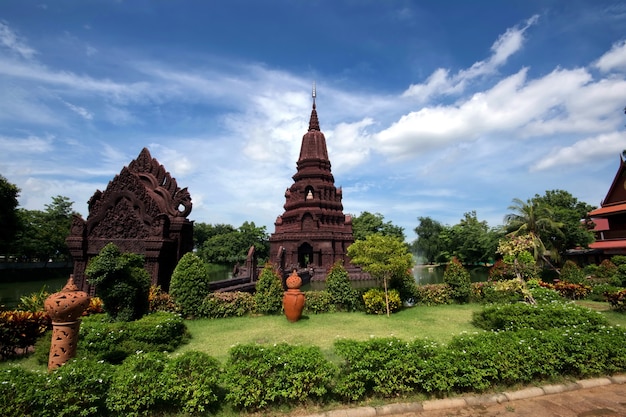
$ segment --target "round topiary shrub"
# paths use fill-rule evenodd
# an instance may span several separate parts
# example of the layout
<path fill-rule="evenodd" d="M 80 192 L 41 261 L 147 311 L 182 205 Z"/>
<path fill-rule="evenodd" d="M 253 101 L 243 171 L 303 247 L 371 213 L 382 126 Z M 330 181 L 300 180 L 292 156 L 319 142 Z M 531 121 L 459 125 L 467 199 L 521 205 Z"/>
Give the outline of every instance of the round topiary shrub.
<path fill-rule="evenodd" d="M 353 289 L 350 282 L 348 273 L 339 260 L 332 267 L 326 277 L 326 290 L 330 295 L 332 301 L 339 311 L 357 311 L 362 310 L 362 302 L 357 291 Z"/>
<path fill-rule="evenodd" d="M 575 284 L 582 284 L 585 280 L 585 276 L 583 270 L 574 262 L 570 260 L 567 260 L 561 269 L 560 279 L 564 281 Z"/>
<path fill-rule="evenodd" d="M 263 314 L 276 314 L 282 312 L 282 300 L 284 292 L 280 275 L 270 263 L 267 263 L 264 267 L 260 275 L 256 285 L 255 299 L 257 312 Z"/>
<path fill-rule="evenodd" d="M 92 259 L 85 270 L 88 282 L 96 287 L 96 293 L 103 301 L 105 310 L 114 320 L 123 321 L 130 321 L 138 319 L 148 312 L 149 306 L 148 300 L 150 285 L 150 276 L 144 268 L 144 256 L 132 253 L 122 253 L 116 245 L 109 243 L 101 250 L 100 254 Z"/>
<path fill-rule="evenodd" d="M 457 258 L 453 258 L 448 264 L 444 272 L 443 281 L 450 286 L 451 295 L 454 300 L 459 303 L 468 303 L 471 293 L 471 282 L 469 273 Z"/>
<path fill-rule="evenodd" d="M 186 317 L 193 317 L 197 315 L 204 299 L 210 293 L 209 284 L 209 277 L 207 264 L 194 253 L 188 252 L 181 258 L 173 272 L 170 285 L 170 294 L 180 309 L 181 314 Z"/>

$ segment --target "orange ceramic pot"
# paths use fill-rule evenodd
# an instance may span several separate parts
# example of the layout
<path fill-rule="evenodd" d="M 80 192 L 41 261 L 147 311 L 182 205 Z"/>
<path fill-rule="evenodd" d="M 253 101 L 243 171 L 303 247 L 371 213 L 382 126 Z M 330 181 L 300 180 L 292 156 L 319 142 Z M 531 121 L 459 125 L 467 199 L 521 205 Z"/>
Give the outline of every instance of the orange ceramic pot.
<path fill-rule="evenodd" d="M 288 290 L 284 292 L 283 301 L 283 306 L 285 315 L 290 322 L 297 322 L 301 317 L 305 302 L 305 294 L 301 291 L 299 289 L 302 283 L 301 279 L 295 270 L 286 280 L 286 285 Z"/>

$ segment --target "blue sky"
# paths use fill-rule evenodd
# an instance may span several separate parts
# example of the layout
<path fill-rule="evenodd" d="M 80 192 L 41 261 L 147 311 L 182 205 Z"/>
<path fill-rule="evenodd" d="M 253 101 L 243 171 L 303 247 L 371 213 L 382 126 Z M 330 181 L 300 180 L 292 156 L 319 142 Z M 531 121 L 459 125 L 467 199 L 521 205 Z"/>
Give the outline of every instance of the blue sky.
<path fill-rule="evenodd" d="M 588 204 L 599 205 L 613 180 L 626 139 L 626 2 L 597 0 L 419 1 L 320 0 L 212 1 L 56 1 L 3 0 L 0 4 L 0 174 L 21 188 L 20 205 L 27 209 L 43 209 L 55 195 L 69 196 L 78 212 L 87 217 L 87 201 L 97 189 L 104 190 L 108 182 L 146 147 L 191 194 L 194 206 L 191 221 L 239 225 L 251 220 L 273 232 L 275 219 L 283 212 L 284 190 L 291 185 L 302 137 L 307 129 L 311 106 L 311 86 L 316 81 L 318 115 L 327 143 L 336 185 L 343 188 L 344 213 L 377 212 L 404 229 L 409 241 L 421 215 L 453 226 L 470 210 L 493 226 L 501 225 L 513 198 L 527 199 L 551 189 L 564 189 Z"/>

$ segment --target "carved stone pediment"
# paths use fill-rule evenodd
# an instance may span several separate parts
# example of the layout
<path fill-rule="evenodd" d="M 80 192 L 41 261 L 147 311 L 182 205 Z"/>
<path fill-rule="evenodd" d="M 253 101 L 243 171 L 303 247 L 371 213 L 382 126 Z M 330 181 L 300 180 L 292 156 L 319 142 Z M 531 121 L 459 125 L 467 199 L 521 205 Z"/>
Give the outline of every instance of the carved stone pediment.
<path fill-rule="evenodd" d="M 152 283 L 161 285 L 167 289 L 171 272 L 182 255 L 193 248 L 193 224 L 187 218 L 192 209 L 191 196 L 186 188 L 179 188 L 176 181 L 155 158 L 151 157 L 148 149 L 144 148 L 134 160 L 109 182 L 105 191 L 97 190 L 88 202 L 89 214 L 86 221 L 78 216 L 73 220 L 70 235 L 67 240 L 75 263 L 74 278 L 83 290 L 89 288 L 85 281 L 84 270 L 89 260 L 99 252 L 109 241 L 119 246 L 122 251 L 143 254 L 146 259 L 146 268 L 152 275 Z"/>

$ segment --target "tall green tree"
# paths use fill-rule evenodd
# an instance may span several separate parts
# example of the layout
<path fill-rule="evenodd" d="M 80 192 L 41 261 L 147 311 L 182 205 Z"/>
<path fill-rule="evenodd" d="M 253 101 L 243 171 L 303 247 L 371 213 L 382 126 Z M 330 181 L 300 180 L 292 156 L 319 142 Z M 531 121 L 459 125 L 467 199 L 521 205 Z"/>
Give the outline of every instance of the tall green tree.
<path fill-rule="evenodd" d="M 404 230 L 402 227 L 394 225 L 390 220 L 385 223 L 383 214 L 377 213 L 373 214 L 367 211 L 363 211 L 359 216 L 352 216 L 352 220 L 353 236 L 355 240 L 363 240 L 368 236 L 376 233 L 385 236 L 391 236 L 403 241 L 405 240 Z"/>
<path fill-rule="evenodd" d="M 580 201 L 567 191 L 561 190 L 548 190 L 543 196 L 535 195 L 532 202 L 549 207 L 552 213 L 552 219 L 563 226 L 560 227 L 562 234 L 555 234 L 539 235 L 543 241 L 550 241 L 551 246 L 560 254 L 561 260 L 567 249 L 572 249 L 578 247 L 586 247 L 594 241 L 593 228 L 593 224 L 588 214 L 596 207 Z"/>
<path fill-rule="evenodd" d="M 450 248 L 453 256 L 457 258 L 464 264 L 469 264 L 486 263 L 495 258 L 499 235 L 497 229 L 491 229 L 486 221 L 479 221 L 475 211 L 464 213 L 464 216 L 457 225 L 453 226 L 450 231 L 452 247 Z"/>
<path fill-rule="evenodd" d="M 234 265 L 235 263 L 245 261 L 250 247 L 254 245 L 257 258 L 262 260 L 269 258 L 269 238 L 265 226 L 257 227 L 254 222 L 248 222 L 246 221 L 237 229 L 229 225 L 218 225 L 211 227 L 202 227 L 201 230 L 204 240 L 198 249 L 197 253 L 205 262 L 215 264 L 223 264 Z"/>
<path fill-rule="evenodd" d="M 418 217 L 419 225 L 414 230 L 418 237 L 413 242 L 413 249 L 418 255 L 423 257 L 430 264 L 435 263 L 443 248 L 442 242 L 440 236 L 444 229 L 444 225 L 437 221 L 429 217 Z"/>
<path fill-rule="evenodd" d="M 12 246 L 13 241 L 20 227 L 18 211 L 18 199 L 20 190 L 16 185 L 11 183 L 4 177 L 0 174 L 0 254 L 8 255 L 9 250 Z M 8 256 L 4 258 L 9 259 Z"/>
<path fill-rule="evenodd" d="M 399 283 L 403 283 L 408 271 L 413 267 L 413 258 L 404 242 L 396 237 L 377 234 L 371 234 L 363 240 L 358 240 L 348 247 L 348 254 L 353 264 L 361 266 L 364 271 L 369 273 L 375 278 L 383 281 L 387 308 L 387 315 L 390 315 L 389 307 L 388 288 L 388 283 L 393 280 Z"/>
<path fill-rule="evenodd" d="M 57 261 L 65 261 L 71 259 L 65 240 L 69 234 L 73 215 L 75 213 L 72 209 L 73 202 L 64 196 L 57 196 L 52 198 L 52 202 L 45 205 L 45 211 L 20 209 L 18 213 L 22 229 L 16 234 L 14 250 L 19 257 L 30 260 L 37 259 L 44 261 L 51 259 Z"/>
<path fill-rule="evenodd" d="M 436 258 L 438 262 L 449 262 L 455 257 L 463 264 L 474 264 L 491 262 L 495 258 L 498 241 L 505 233 L 499 228 L 491 228 L 486 221 L 482 221 L 478 220 L 475 210 L 470 212 L 464 213 L 464 217 L 455 226 L 444 226 L 439 235 L 440 252 Z"/>
<path fill-rule="evenodd" d="M 553 242 L 557 239 L 562 239 L 564 235 L 562 231 L 563 223 L 556 221 L 554 215 L 553 210 L 543 202 L 530 199 L 525 202 L 521 199 L 515 198 L 512 205 L 507 208 L 513 212 L 508 214 L 504 218 L 508 232 L 513 236 L 529 235 L 532 239 L 532 252 L 533 256 L 536 260 L 540 259 L 552 267 L 552 263 L 546 257 L 546 250 L 554 250 Z M 558 255 L 557 251 L 552 252 L 553 258 Z"/>

